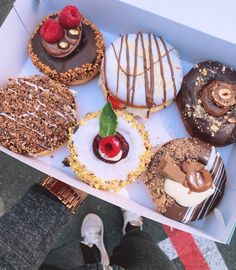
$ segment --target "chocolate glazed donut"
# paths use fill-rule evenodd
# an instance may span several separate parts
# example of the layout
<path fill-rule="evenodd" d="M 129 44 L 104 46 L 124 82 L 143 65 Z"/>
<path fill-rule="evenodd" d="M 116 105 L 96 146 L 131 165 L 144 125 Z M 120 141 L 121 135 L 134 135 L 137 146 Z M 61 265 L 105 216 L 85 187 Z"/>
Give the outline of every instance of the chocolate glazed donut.
<path fill-rule="evenodd" d="M 235 103 L 236 91 L 236 71 L 220 63 L 212 61 L 207 61 L 196 65 L 192 69 L 184 78 L 181 89 L 177 97 L 177 104 L 182 118 L 186 128 L 191 135 L 216 146 L 223 146 L 234 143 L 236 140 L 236 107 Z"/>
<path fill-rule="evenodd" d="M 157 207 L 158 211 L 167 217 L 177 221 L 185 223 L 202 219 L 212 211 L 217 205 L 223 196 L 225 185 L 227 179 L 226 172 L 222 159 L 214 147 L 195 138 L 185 138 L 183 139 L 175 139 L 163 145 L 154 155 L 149 165 L 146 176 L 146 183 L 154 203 Z M 210 175 L 212 183 L 215 186 L 214 193 L 195 206 L 186 207 L 181 205 L 172 197 L 167 194 L 164 187 L 166 179 L 170 178 L 164 173 L 165 170 L 172 174 L 174 180 L 174 173 L 178 180 L 176 182 L 181 182 L 181 177 L 184 171 L 182 165 L 187 162 L 204 166 L 205 171 Z M 165 169 L 164 171 L 162 165 L 163 160 L 169 160 L 172 165 L 172 170 L 170 166 L 165 164 Z M 208 184 L 207 181 L 205 183 L 198 186 L 199 190 L 197 191 L 204 191 Z M 182 184 L 185 186 L 186 183 L 183 180 Z M 189 195 L 193 190 L 191 187 Z M 177 193 L 178 189 L 174 192 Z"/>

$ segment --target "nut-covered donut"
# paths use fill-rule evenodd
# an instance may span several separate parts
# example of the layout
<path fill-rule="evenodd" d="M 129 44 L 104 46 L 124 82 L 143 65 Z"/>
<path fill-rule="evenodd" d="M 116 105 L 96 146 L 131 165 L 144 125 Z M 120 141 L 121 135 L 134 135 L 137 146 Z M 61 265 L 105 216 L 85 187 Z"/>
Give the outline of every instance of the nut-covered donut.
<path fill-rule="evenodd" d="M 196 65 L 192 69 L 184 78 L 181 89 L 177 98 L 177 102 L 179 110 L 186 128 L 191 135 L 216 146 L 222 146 L 234 143 L 236 140 L 236 72 L 229 67 L 220 63 L 212 61 L 207 61 Z"/>
<path fill-rule="evenodd" d="M 0 144 L 14 152 L 27 155 L 41 155 L 57 149 L 67 141 L 68 137 L 68 129 L 76 124 L 76 105 L 73 95 L 67 87 L 46 77 L 41 76 L 37 76 L 17 78 L 9 80 L 8 84 L 0 90 Z"/>
<path fill-rule="evenodd" d="M 195 138 L 182 138 L 173 140 L 163 145 L 154 155 L 148 167 L 146 175 L 146 182 L 152 198 L 157 207 L 158 211 L 167 217 L 185 223 L 201 219 L 205 217 L 211 210 L 213 210 L 220 200 L 222 198 L 227 177 L 224 165 L 219 153 L 216 151 L 215 147 L 210 145 Z"/>

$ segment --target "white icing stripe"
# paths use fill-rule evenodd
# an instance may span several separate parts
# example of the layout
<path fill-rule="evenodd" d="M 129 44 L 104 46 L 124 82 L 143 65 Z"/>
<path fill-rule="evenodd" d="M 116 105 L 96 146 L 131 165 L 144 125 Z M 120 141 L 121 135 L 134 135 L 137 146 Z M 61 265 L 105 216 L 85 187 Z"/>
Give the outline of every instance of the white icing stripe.
<path fill-rule="evenodd" d="M 205 167 L 209 170 L 207 171 L 211 171 L 212 168 L 214 164 L 215 160 L 217 156 L 215 147 L 212 147 L 212 150 L 208 161 Z"/>
<path fill-rule="evenodd" d="M 203 210 L 205 213 L 207 213 L 207 212 L 215 201 L 218 196 L 218 193 L 219 187 L 220 189 L 224 182 L 224 178 L 222 177 L 225 171 L 224 170 L 224 166 L 219 154 L 218 152 L 217 155 L 217 163 L 216 161 L 214 170 L 212 174 L 214 173 L 218 166 L 220 166 L 219 167 L 215 176 L 214 181 L 217 190 L 214 194 L 211 199 L 206 200 L 200 212 L 199 213 L 197 218 L 200 218 L 203 213 L 204 215 Z M 205 208 L 206 205 L 207 207 L 205 211 L 204 210 Z M 219 185 L 220 183 L 220 187 Z"/>
<path fill-rule="evenodd" d="M 220 160 L 219 153 L 216 153 L 215 161 L 214 161 L 212 165 L 214 167 L 210 168 L 210 172 L 212 176 L 212 178 L 215 173 L 215 171 L 217 168 Z M 219 171 L 221 174 L 221 164 L 216 174 L 213 179 L 213 183 L 215 184 L 216 188 L 218 188 L 218 181 Z M 209 203 L 209 199 L 205 201 L 201 209 L 198 214 L 197 218 L 200 218 L 203 213 L 204 210 L 206 205 Z M 215 193 L 212 198 L 216 195 L 216 191 Z"/>
<path fill-rule="evenodd" d="M 0 115 L 3 116 L 7 117 L 8 118 L 11 120 L 16 122 L 21 125 L 26 127 L 28 129 L 34 132 L 43 137 L 44 137 L 44 134 L 39 132 L 38 131 L 27 126 L 23 123 L 18 121 L 16 117 L 14 119 L 14 115 L 9 116 L 9 115 L 3 112 L 0 112 Z"/>
<path fill-rule="evenodd" d="M 43 111 L 41 111 L 41 113 L 46 115 L 52 122 L 48 122 L 42 119 L 40 120 L 47 126 L 56 127 L 58 126 L 54 124 L 54 122 L 55 120 L 50 117 L 48 117 L 48 114 Z M 21 110 L 25 113 L 18 117 L 19 119 L 21 116 L 25 117 L 28 116 L 33 117 L 37 119 L 40 118 L 34 113 L 32 113 L 22 109 Z M 27 103 L 21 101 L 21 104 L 25 104 L 26 106 L 24 106 L 25 108 L 27 105 Z M 9 90 L 12 92 L 17 93 L 17 92 L 11 89 Z M 10 115 L 6 115 L 8 114 L 4 115 L 9 118 L 10 118 Z M 20 122 L 16 120 L 17 123 L 21 123 Z M 16 119 L 14 118 L 10 119 L 12 120 Z M 46 107 L 45 104 L 44 106 Z"/>
<path fill-rule="evenodd" d="M 223 178 L 222 176 L 223 176 L 225 172 L 224 171 L 224 167 L 222 162 L 221 166 L 222 165 L 221 171 L 222 170 L 221 174 L 219 176 L 219 180 L 221 179 L 220 183 L 219 181 L 219 186 L 217 186 L 218 192 L 216 191 L 211 199 L 211 200 L 208 204 L 207 209 L 206 207 L 206 212 L 210 209 L 215 202 L 218 196 L 219 192 L 219 191 L 222 187 L 225 181 L 226 174 Z"/>
<path fill-rule="evenodd" d="M 213 176 L 215 169 L 217 168 L 218 158 L 220 159 L 219 154 L 218 152 L 217 154 L 215 147 L 212 147 L 211 153 L 207 163 L 205 167 L 209 170 L 212 176 Z M 186 212 L 182 220 L 183 223 L 186 223 L 190 221 L 193 216 L 198 206 L 194 207 L 189 207 Z M 208 201 L 208 199 L 206 199 L 199 213 L 197 218 L 199 218 L 201 215 L 204 209 L 206 204 Z M 214 176 L 213 182 L 217 189 L 217 178 L 220 170 L 220 168 L 215 177 Z M 219 194 L 216 192 L 215 192 L 213 196 L 214 198 L 215 194 Z M 213 167 L 214 165 L 214 169 Z"/>
<path fill-rule="evenodd" d="M 209 202 L 209 199 L 205 201 L 201 209 L 198 214 L 197 218 L 199 218 L 204 214 L 203 211 L 206 212 L 207 209 L 209 209 L 208 207 L 211 201 L 213 201 L 215 196 L 219 195 L 218 194 L 217 189 L 218 191 L 218 179 L 221 179 L 222 169 L 222 164 L 220 164 L 219 168 L 215 177 L 214 178 L 213 183 L 215 184 L 216 188 L 216 192 L 215 192 Z M 218 156 L 217 158 L 217 162 L 215 162 L 215 166 L 213 171 L 212 172 L 212 176 L 214 172 L 218 165 L 220 160 Z M 205 211 L 204 210 L 207 205 L 207 207 Z"/>
<path fill-rule="evenodd" d="M 71 120 L 74 120 L 75 113 L 74 109 L 72 109 L 70 105 L 66 99 L 65 99 L 61 96 L 47 89 L 42 87 L 43 86 L 37 86 L 36 84 L 26 81 L 27 77 L 26 79 L 19 79 L 18 81 L 18 85 L 20 85 L 19 81 L 24 83 L 29 86 L 34 88 L 33 91 L 41 89 L 44 92 L 50 92 L 50 94 L 56 97 L 62 101 L 62 104 L 66 103 L 70 108 L 70 112 L 73 116 L 72 118 L 71 115 L 65 111 L 64 107 L 61 107 L 58 103 L 57 106 L 67 115 L 68 115 Z M 49 108 L 53 109 L 55 108 L 51 107 Z M 30 88 L 29 91 L 32 91 Z M 49 106 L 49 104 L 46 105 Z"/>
<path fill-rule="evenodd" d="M 55 96 L 59 99 L 62 100 L 62 103 L 66 102 L 68 104 L 67 100 L 62 98 L 60 95 L 58 95 L 55 93 L 35 84 L 29 82 L 24 79 L 18 79 L 17 82 L 18 85 L 22 85 L 19 82 L 19 80 L 29 86 L 34 88 L 34 90 L 33 91 L 41 89 L 44 92 L 50 92 L 50 94 Z M 72 116 L 68 113 L 65 111 L 64 107 L 63 107 L 58 104 L 57 103 L 57 107 L 61 109 L 61 111 L 70 118 L 70 120 L 74 121 L 74 117 L 76 116 L 76 113 L 74 109 L 69 105 L 70 112 L 72 115 Z M 38 100 L 37 101 L 41 106 L 46 107 L 46 105 Z M 48 107 L 54 111 L 56 109 L 54 108 L 48 104 L 47 105 Z M 64 119 L 65 119 L 65 115 L 64 117 L 62 113 L 58 114 L 58 115 Z M 9 89 L 10 91 L 15 93 L 17 94 L 19 93 L 13 90 L 14 89 Z M 22 103 L 26 105 L 28 104 L 24 102 L 23 102 Z M 31 91 L 33 90 L 29 89 L 27 90 Z M 42 112 L 44 113 L 43 110 Z"/>

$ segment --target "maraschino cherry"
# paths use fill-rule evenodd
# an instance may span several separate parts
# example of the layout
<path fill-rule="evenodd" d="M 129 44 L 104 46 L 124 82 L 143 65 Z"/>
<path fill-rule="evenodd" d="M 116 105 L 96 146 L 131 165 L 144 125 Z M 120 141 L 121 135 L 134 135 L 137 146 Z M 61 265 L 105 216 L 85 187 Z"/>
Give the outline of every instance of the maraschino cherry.
<path fill-rule="evenodd" d="M 119 153 L 121 149 L 121 144 L 119 140 L 114 136 L 110 136 L 103 138 L 100 140 L 99 141 L 99 149 L 102 153 L 108 157 L 112 158 L 119 154 Z"/>

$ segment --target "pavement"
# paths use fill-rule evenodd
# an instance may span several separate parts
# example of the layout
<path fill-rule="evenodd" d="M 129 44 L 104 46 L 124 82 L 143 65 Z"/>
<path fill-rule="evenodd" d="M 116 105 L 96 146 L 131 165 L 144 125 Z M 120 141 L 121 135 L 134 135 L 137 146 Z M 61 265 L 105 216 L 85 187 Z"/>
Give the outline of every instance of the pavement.
<path fill-rule="evenodd" d="M 178 270 L 184 269 L 191 270 L 203 270 L 207 269 L 216 270 L 236 270 L 236 232 L 234 234 L 230 245 L 224 245 L 184 233 L 177 230 L 172 231 L 162 225 L 144 218 L 144 230 L 151 234 L 155 241 L 168 256 Z M 80 226 L 85 215 L 91 212 L 98 214 L 102 219 L 105 225 L 105 232 L 104 239 L 109 254 L 111 254 L 112 250 L 120 241 L 123 223 L 122 216 L 119 208 L 94 197 L 90 195 L 75 216 L 72 222 L 63 232 L 53 248 L 46 258 L 44 263 L 64 269 L 71 269 L 81 264 L 83 260 L 82 257 L 79 243 L 80 239 Z M 0 216 L 19 200 L 19 199 L 28 189 L 31 185 L 40 181 L 44 174 L 24 164 L 1 152 L 0 153 Z M 4 20 L 11 8 L 13 0 L 0 0 L 0 25 Z M 47 270 L 41 267 L 40 270 Z"/>

